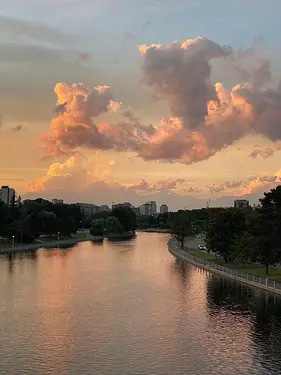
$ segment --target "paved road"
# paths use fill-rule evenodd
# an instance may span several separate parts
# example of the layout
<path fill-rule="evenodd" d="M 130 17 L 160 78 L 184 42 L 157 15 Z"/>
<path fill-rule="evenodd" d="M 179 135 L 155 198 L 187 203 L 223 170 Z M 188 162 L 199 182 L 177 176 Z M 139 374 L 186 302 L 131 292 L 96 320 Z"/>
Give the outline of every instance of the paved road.
<path fill-rule="evenodd" d="M 186 239 L 185 242 L 185 246 L 189 247 L 190 248 L 197 249 L 198 247 L 198 245 L 202 245 L 205 246 L 205 242 L 204 239 L 193 238 L 191 239 Z"/>

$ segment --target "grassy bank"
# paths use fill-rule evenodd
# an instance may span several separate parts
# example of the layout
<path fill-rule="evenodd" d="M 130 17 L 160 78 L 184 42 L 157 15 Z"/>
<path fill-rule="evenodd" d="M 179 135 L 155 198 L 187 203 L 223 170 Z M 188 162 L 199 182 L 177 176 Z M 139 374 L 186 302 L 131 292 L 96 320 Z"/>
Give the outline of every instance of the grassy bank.
<path fill-rule="evenodd" d="M 265 268 L 256 263 L 245 263 L 244 268 L 242 264 L 233 262 L 226 264 L 222 258 L 218 258 L 216 259 L 215 255 L 211 253 L 209 254 L 199 250 L 191 249 L 186 249 L 186 251 L 193 255 L 205 260 L 209 261 L 234 270 L 245 273 L 257 276 L 258 277 L 264 277 L 273 280 L 281 282 L 281 268 L 269 268 L 269 275 L 266 275 Z"/>

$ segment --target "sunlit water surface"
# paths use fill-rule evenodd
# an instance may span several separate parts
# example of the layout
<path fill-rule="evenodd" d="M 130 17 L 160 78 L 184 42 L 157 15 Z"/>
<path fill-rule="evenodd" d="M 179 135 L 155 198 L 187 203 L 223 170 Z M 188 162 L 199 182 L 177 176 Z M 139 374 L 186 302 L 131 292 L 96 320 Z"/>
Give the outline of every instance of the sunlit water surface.
<path fill-rule="evenodd" d="M 205 272 L 193 266 L 179 262 L 167 250 L 168 234 L 139 233 L 134 241 L 119 243 L 106 243 L 102 244 L 82 243 L 70 249 L 50 250 L 40 250 L 34 253 L 0 258 L 0 374 L 105 375 L 120 375 L 225 374 L 233 375 L 246 374 L 281 374 L 281 299 Z"/>

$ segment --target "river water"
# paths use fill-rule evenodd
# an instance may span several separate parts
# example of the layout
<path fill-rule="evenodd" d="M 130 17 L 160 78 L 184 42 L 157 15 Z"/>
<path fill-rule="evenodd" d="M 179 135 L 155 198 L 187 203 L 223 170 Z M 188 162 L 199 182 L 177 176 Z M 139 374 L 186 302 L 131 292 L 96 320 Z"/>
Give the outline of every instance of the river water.
<path fill-rule="evenodd" d="M 0 374 L 103 375 L 160 375 L 185 374 L 198 375 L 281 374 L 281 299 L 265 293 L 213 275 L 188 264 L 176 260 L 167 250 L 168 234 L 139 233 L 135 239 L 127 242 L 98 244 L 84 243 L 69 249 L 40 250 L 31 254 L 19 254 L 12 257 L 1 256 L 0 261 Z"/>

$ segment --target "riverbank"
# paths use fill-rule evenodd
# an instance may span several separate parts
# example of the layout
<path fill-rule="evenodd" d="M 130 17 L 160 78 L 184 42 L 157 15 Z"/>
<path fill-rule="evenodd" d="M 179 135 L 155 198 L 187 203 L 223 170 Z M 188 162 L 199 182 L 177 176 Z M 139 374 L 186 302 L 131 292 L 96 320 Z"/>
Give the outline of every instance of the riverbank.
<path fill-rule="evenodd" d="M 7 248 L 7 247 L 0 248 L 0 254 L 6 254 L 18 252 L 24 252 L 33 251 L 37 250 L 41 248 L 58 248 L 62 247 L 75 245 L 76 243 L 90 241 L 96 242 L 100 242 L 103 241 L 103 236 L 87 236 L 85 237 L 80 237 L 68 239 L 57 241 L 43 241 L 39 243 L 33 244 L 29 244 L 15 245 L 17 246 Z"/>
<path fill-rule="evenodd" d="M 232 279 L 239 281 L 248 285 L 281 295 L 281 283 L 271 280 L 267 278 L 259 277 L 252 275 L 244 273 L 219 265 L 208 260 L 202 259 L 185 251 L 178 248 L 175 238 L 168 241 L 168 248 L 171 254 L 178 258 L 210 271 Z"/>
<path fill-rule="evenodd" d="M 120 241 L 129 240 L 135 237 L 136 235 L 136 233 L 134 232 L 125 232 L 127 233 L 117 234 L 110 234 L 106 235 L 106 238 L 110 241 Z"/>
<path fill-rule="evenodd" d="M 155 228 L 146 228 L 144 229 L 137 229 L 138 232 L 142 232 L 155 233 L 171 233 L 171 229 L 167 229 Z"/>

